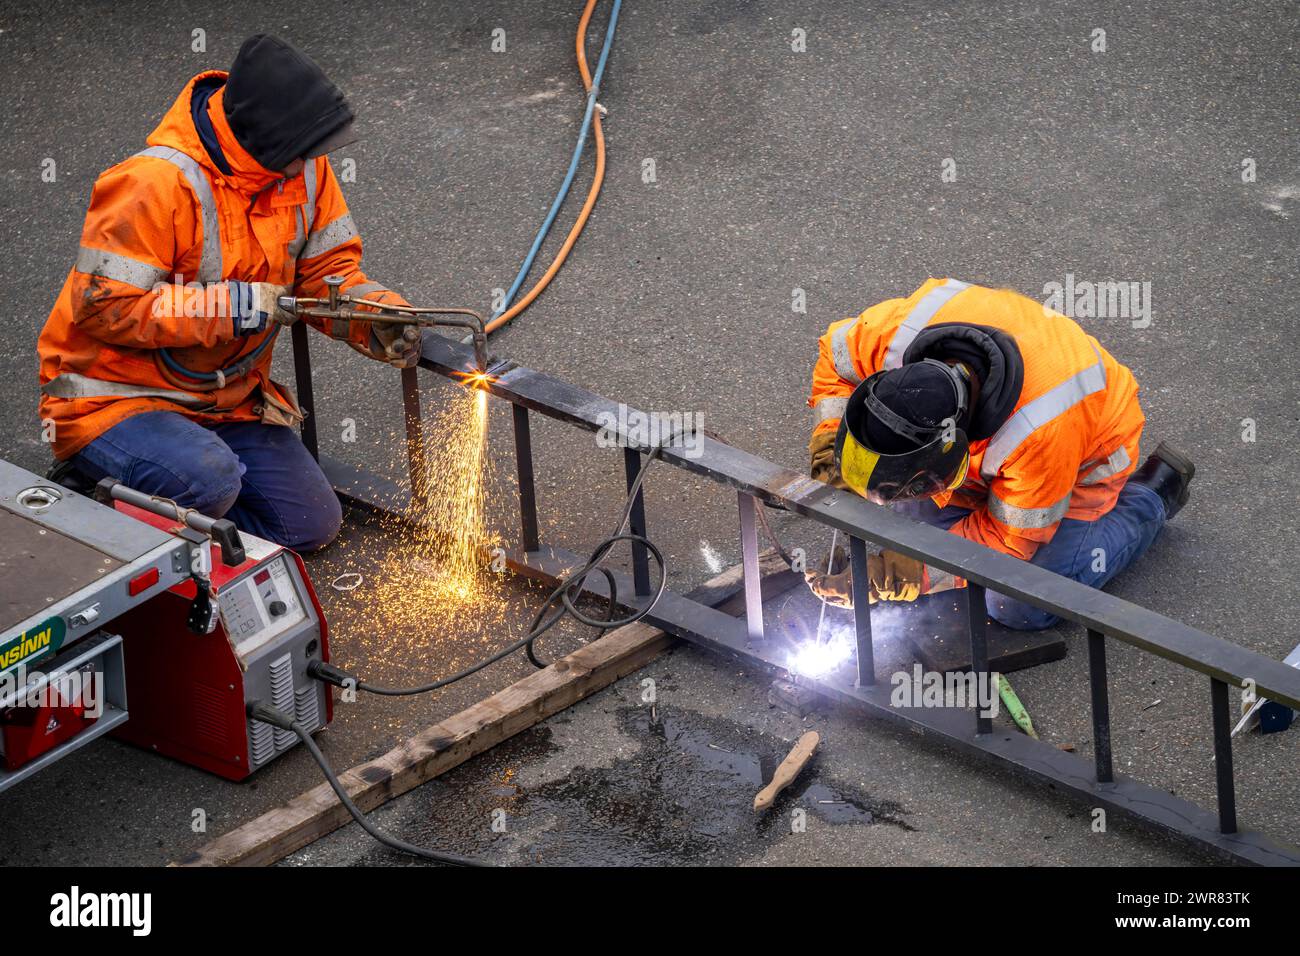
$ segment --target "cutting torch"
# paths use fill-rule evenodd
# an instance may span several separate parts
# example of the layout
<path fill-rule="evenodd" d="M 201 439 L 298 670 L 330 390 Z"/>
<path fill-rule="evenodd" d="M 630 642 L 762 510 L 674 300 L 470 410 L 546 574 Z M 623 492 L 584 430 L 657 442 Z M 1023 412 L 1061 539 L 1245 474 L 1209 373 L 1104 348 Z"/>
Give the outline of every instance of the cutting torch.
<path fill-rule="evenodd" d="M 455 327 L 469 330 L 478 371 L 481 375 L 487 373 L 487 360 L 485 318 L 479 313 L 469 308 L 426 308 L 403 305 L 389 304 L 348 295 L 340 291 L 345 277 L 332 275 L 323 278 L 328 290 L 328 298 L 280 296 L 277 301 L 280 309 L 297 317 L 308 317 L 350 322 L 355 321 L 404 325 L 414 327 Z M 379 311 L 359 311 L 363 307 Z"/>

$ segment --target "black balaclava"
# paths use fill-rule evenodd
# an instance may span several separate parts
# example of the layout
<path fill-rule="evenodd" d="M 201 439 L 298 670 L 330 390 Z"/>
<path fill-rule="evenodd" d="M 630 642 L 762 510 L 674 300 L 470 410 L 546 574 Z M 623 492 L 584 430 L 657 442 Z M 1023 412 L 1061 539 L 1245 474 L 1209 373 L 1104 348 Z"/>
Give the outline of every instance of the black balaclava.
<path fill-rule="evenodd" d="M 264 168 L 277 173 L 355 118 L 344 96 L 315 63 L 291 45 L 273 36 L 261 34 L 248 38 L 241 47 L 229 72 L 224 97 L 224 113 L 239 144 Z"/>
<path fill-rule="evenodd" d="M 927 358 L 943 361 L 958 361 L 967 365 L 979 382 L 979 393 L 974 408 L 967 410 L 968 422 L 958 422 L 971 441 L 980 441 L 991 437 L 1011 415 L 1021 394 L 1024 380 L 1024 364 L 1018 345 L 1010 335 L 1000 329 L 963 323 L 943 323 L 926 327 L 904 352 L 903 368 Z"/>

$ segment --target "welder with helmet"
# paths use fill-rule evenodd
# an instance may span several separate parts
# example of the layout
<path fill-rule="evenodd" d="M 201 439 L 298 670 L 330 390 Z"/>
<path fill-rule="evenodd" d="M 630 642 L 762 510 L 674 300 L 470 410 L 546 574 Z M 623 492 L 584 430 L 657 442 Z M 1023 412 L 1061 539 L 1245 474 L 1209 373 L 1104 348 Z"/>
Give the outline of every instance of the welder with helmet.
<path fill-rule="evenodd" d="M 302 418 L 291 390 L 271 380 L 272 346 L 281 327 L 296 320 L 277 306 L 280 294 L 325 298 L 327 276 L 342 276 L 341 292 L 386 305 L 406 305 L 403 298 L 361 272 L 362 242 L 326 153 L 356 140 L 353 113 L 343 94 L 305 54 L 271 35 L 255 35 L 243 43 L 229 72 L 209 70 L 192 78 L 139 152 L 101 174 L 95 184 L 81 235 L 81 249 L 39 339 L 42 422 L 51 430 L 56 466 L 50 477 L 74 485 L 111 477 L 214 517 L 228 517 L 242 530 L 303 551 L 322 547 L 337 535 L 342 513 L 330 484 L 292 427 Z M 418 334 L 399 323 L 303 320 L 371 358 L 406 368 L 418 360 Z"/>
<path fill-rule="evenodd" d="M 984 545 L 1094 587 L 1101 587 L 1145 552 L 1163 526 L 1187 502 L 1194 466 L 1186 456 L 1162 442 L 1140 467 L 1136 464 L 1144 420 L 1133 375 L 1073 320 L 1011 290 L 986 288 L 955 280 L 930 279 L 909 297 L 886 300 L 852 319 L 834 323 L 820 340 L 810 401 L 816 420 L 810 444 L 812 476 Z M 966 583 L 961 579 L 901 554 L 888 551 L 867 558 L 871 600 L 903 601 Z M 852 607 L 850 572 L 840 554 L 806 573 L 810 588 L 829 604 Z M 989 590 L 986 601 L 990 617 L 1015 629 L 1042 629 L 1059 620 L 1050 613 Z"/>

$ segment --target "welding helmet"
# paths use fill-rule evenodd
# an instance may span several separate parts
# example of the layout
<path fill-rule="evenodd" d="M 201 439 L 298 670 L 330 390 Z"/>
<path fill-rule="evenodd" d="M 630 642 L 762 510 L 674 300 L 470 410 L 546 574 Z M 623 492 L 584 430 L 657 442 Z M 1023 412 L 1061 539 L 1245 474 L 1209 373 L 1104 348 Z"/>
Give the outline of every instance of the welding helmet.
<path fill-rule="evenodd" d="M 930 358 L 898 368 L 879 371 L 857 386 L 848 401 L 836 438 L 835 454 L 841 476 L 853 490 L 878 503 L 931 496 L 960 487 L 969 467 L 969 439 L 961 426 L 966 420 L 969 390 L 965 370 Z M 907 377 L 924 382 L 922 389 L 901 387 L 900 382 Z"/>

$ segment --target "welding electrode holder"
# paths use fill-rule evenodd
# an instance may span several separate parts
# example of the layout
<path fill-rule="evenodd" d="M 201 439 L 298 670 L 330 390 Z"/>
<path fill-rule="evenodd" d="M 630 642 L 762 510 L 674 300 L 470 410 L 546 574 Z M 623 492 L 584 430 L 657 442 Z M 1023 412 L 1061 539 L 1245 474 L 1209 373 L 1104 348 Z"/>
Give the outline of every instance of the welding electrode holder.
<path fill-rule="evenodd" d="M 484 316 L 469 308 L 425 308 L 383 303 L 363 298 L 355 298 L 342 292 L 343 276 L 332 275 L 323 278 L 328 290 L 327 298 L 280 296 L 277 301 L 280 309 L 296 317 L 308 317 L 350 322 L 355 321 L 428 327 L 447 327 L 468 329 L 472 338 L 478 373 L 485 373 L 488 367 L 486 345 L 487 341 Z M 358 311 L 359 306 L 379 311 Z"/>

